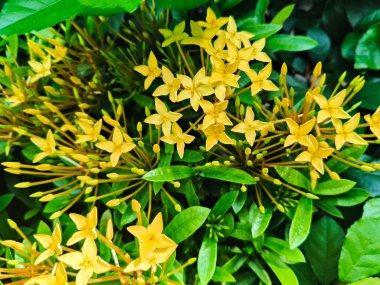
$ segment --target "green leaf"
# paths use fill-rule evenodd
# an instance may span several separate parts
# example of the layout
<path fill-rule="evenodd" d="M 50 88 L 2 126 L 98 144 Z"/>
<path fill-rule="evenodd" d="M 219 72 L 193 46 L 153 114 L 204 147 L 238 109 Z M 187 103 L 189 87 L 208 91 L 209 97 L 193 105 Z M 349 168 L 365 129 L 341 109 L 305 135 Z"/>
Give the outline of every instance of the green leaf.
<path fill-rule="evenodd" d="M 200 168 L 201 170 L 199 174 L 201 177 L 215 179 L 229 182 L 242 184 L 247 185 L 251 185 L 256 184 L 254 177 L 250 174 L 240 169 L 226 167 L 220 166 L 206 166 Z"/>
<path fill-rule="evenodd" d="M 164 230 L 164 233 L 169 237 L 174 240 L 177 244 L 185 240 L 193 234 L 197 229 L 201 227 L 206 220 L 210 212 L 210 209 L 204 207 L 196 206 L 187 208 L 174 217 Z"/>
<path fill-rule="evenodd" d="M 142 0 L 127 0 L 129 1 L 121 0 L 111 0 L 113 1 L 105 0 L 99 0 L 95 1 L 91 0 L 77 0 L 82 6 L 81 10 L 79 14 L 82 15 L 109 15 L 113 14 L 126 12 L 130 13 L 136 10 L 140 4 Z"/>
<path fill-rule="evenodd" d="M 356 1 L 353 0 L 349 1 L 345 1 L 344 4 L 343 10 L 345 10 L 348 19 L 352 27 L 356 27 L 361 20 L 372 12 L 378 9 L 380 9 L 380 4 L 378 0 L 366 0 L 364 6 L 362 1 Z"/>
<path fill-rule="evenodd" d="M 374 24 L 380 22 L 380 9 L 378 9 L 367 15 L 360 20 L 356 27 L 357 29 L 364 30 L 364 31 Z"/>
<path fill-rule="evenodd" d="M 217 254 L 217 242 L 214 238 L 210 238 L 206 235 L 203 239 L 201 247 L 199 251 L 198 257 L 197 264 L 198 273 L 201 284 L 206 284 L 210 281 L 214 274 L 216 268 Z"/>
<path fill-rule="evenodd" d="M 370 277 L 371 278 L 366 278 L 362 280 L 347 284 L 350 285 L 380 285 L 380 278 Z"/>
<path fill-rule="evenodd" d="M 271 23 L 274 24 L 283 25 L 284 22 L 288 19 L 292 12 L 295 6 L 295 4 L 291 4 L 291 5 L 286 6 L 278 12 L 272 20 Z"/>
<path fill-rule="evenodd" d="M 250 32 L 254 35 L 253 40 L 257 40 L 263 38 L 267 38 L 275 34 L 276 33 L 280 30 L 281 30 L 282 26 L 277 24 L 257 24 L 249 23 L 253 20 L 251 19 L 245 19 L 242 21 L 238 22 L 238 25 L 239 29 Z M 249 20 L 250 22 L 247 21 Z"/>
<path fill-rule="evenodd" d="M 212 214 L 215 216 L 220 216 L 218 215 L 224 216 L 224 215 L 233 204 L 237 197 L 239 192 L 235 191 L 231 191 L 233 192 L 228 192 L 224 194 L 224 195 L 220 197 L 214 206 L 211 210 L 210 214 Z"/>
<path fill-rule="evenodd" d="M 315 200 L 314 204 L 325 212 L 331 215 L 332 216 L 342 219 L 344 218 L 344 217 L 341 211 L 335 206 L 330 204 L 330 203 L 331 202 L 326 199 Z"/>
<path fill-rule="evenodd" d="M 351 32 L 347 34 L 344 39 L 341 47 L 341 51 L 342 57 L 350 61 L 354 62 L 355 58 L 355 50 L 360 38 L 361 38 L 362 34 L 357 32 Z"/>
<path fill-rule="evenodd" d="M 363 189 L 358 188 L 354 188 L 350 190 L 350 191 L 340 195 L 334 197 L 335 203 L 333 203 L 337 206 L 344 207 L 351 207 L 359 204 L 363 202 L 370 197 L 370 193 L 367 191 Z"/>
<path fill-rule="evenodd" d="M 346 157 L 350 157 L 356 159 L 360 158 L 364 153 L 367 147 L 366 145 L 362 145 L 360 146 L 355 146 L 349 147 L 340 152 L 346 156 Z M 341 173 L 347 169 L 351 167 L 350 166 L 334 158 L 332 158 L 327 161 L 327 166 L 331 169 L 333 169 L 337 174 Z"/>
<path fill-rule="evenodd" d="M 346 192 L 353 188 L 355 186 L 356 182 L 349 180 L 343 179 L 339 179 L 341 180 L 330 180 L 325 182 L 319 183 L 318 183 L 316 187 L 312 192 L 317 195 L 325 195 L 329 196 L 334 195 L 338 195 Z"/>
<path fill-rule="evenodd" d="M 311 184 L 310 182 L 302 173 L 295 169 L 287 166 L 276 166 L 275 169 L 276 171 L 282 179 L 288 183 L 293 185 L 307 190 L 311 190 Z"/>
<path fill-rule="evenodd" d="M 318 42 L 308 37 L 304 36 L 299 36 L 283 34 L 279 34 L 273 36 L 268 39 L 266 44 L 266 48 L 274 52 L 277 51 L 303 51 L 310 50 L 318 46 Z"/>
<path fill-rule="evenodd" d="M 230 236 L 236 239 L 246 241 L 251 241 L 252 239 L 252 235 L 250 231 L 251 226 L 250 225 L 245 223 L 238 222 L 236 223 L 234 228 L 233 231 Z"/>
<path fill-rule="evenodd" d="M 306 257 L 315 275 L 321 284 L 324 285 L 332 284 L 338 277 L 338 261 L 344 238 L 344 233 L 341 227 L 331 218 L 327 216 L 325 216 L 314 224 L 312 226 L 309 236 L 304 245 Z"/>
<path fill-rule="evenodd" d="M 319 45 L 313 49 L 309 51 L 309 54 L 312 60 L 316 62 L 325 60 L 329 54 L 331 46 L 331 41 L 329 35 L 324 30 L 317 26 L 315 26 L 307 31 L 307 36 L 317 41 Z"/>
<path fill-rule="evenodd" d="M 271 250 L 275 253 L 281 258 L 283 262 L 290 264 L 305 262 L 305 259 L 302 253 L 298 248 L 292 249 L 289 248 L 289 243 L 286 241 L 273 237 L 267 236 L 266 238 L 265 236 L 264 246 Z"/>
<path fill-rule="evenodd" d="M 269 275 L 262 265 L 258 261 L 254 262 L 250 260 L 247 263 L 249 267 L 259 278 L 264 284 L 271 285 L 272 283 Z"/>
<path fill-rule="evenodd" d="M 142 178 L 148 181 L 157 182 L 162 182 L 173 181 L 187 178 L 192 177 L 195 173 L 195 171 L 190 167 L 181 165 L 178 165 L 174 166 L 167 166 L 159 167 L 150 171 L 143 176 Z"/>
<path fill-rule="evenodd" d="M 262 24 L 260 23 L 265 23 L 265 16 L 270 0 L 258 0 L 255 8 L 254 15 L 254 19 L 255 23 Z"/>
<path fill-rule="evenodd" d="M 371 110 L 376 110 L 380 104 L 380 96 L 377 96 L 379 88 L 380 88 L 380 78 L 376 77 L 372 77 L 367 79 L 364 86 L 354 99 L 353 102 L 360 101 L 361 101 L 361 107 Z"/>
<path fill-rule="evenodd" d="M 212 281 L 217 282 L 236 282 L 236 280 L 233 276 L 233 275 L 223 268 L 218 266 L 216 266 L 214 274 L 212 278 Z"/>
<path fill-rule="evenodd" d="M 349 228 L 344 242 L 339 261 L 339 276 L 341 281 L 346 282 L 352 282 L 360 280 L 380 273 L 380 262 L 379 264 L 380 256 L 380 218 L 364 218 L 366 219 L 361 219 L 356 222 Z"/>
<path fill-rule="evenodd" d="M 263 234 L 269 225 L 270 221 L 272 217 L 272 208 L 268 206 L 268 207 L 265 208 L 265 212 L 263 213 L 260 212 L 259 209 L 255 203 L 253 203 L 251 207 L 253 211 L 253 218 L 252 222 L 251 229 L 252 238 L 254 239 L 258 237 Z"/>
<path fill-rule="evenodd" d="M 362 218 L 380 218 L 380 198 L 375 198 L 366 202 L 363 208 L 363 211 Z"/>
<path fill-rule="evenodd" d="M 173 160 L 176 161 L 191 163 L 195 163 L 204 160 L 204 157 L 202 153 L 198 151 L 190 150 L 186 150 L 182 158 L 180 158 L 176 151 L 174 154 Z"/>
<path fill-rule="evenodd" d="M 36 30 L 40 30 L 54 25 L 60 22 L 76 15 L 80 6 L 76 0 L 11 0 L 4 5 L 0 15 L 0 35 L 6 35 L 21 34 Z"/>
<path fill-rule="evenodd" d="M 364 34 L 359 41 L 355 51 L 355 68 L 360 69 L 367 68 L 375 70 L 380 70 L 380 51 L 378 47 L 380 46 L 380 23 L 370 27 Z"/>
<path fill-rule="evenodd" d="M 298 285 L 299 283 L 297 277 L 290 267 L 281 261 L 278 257 L 273 254 L 269 252 L 265 251 L 262 253 L 262 257 L 277 277 L 282 285 Z"/>
<path fill-rule="evenodd" d="M 289 238 L 289 243 L 291 250 L 297 247 L 303 243 L 307 237 L 309 233 L 311 225 L 313 209 L 313 201 L 310 199 L 303 196 L 299 201 L 297 208 L 290 227 Z"/>
<path fill-rule="evenodd" d="M 6 209 L 8 206 L 12 201 L 15 196 L 14 194 L 10 193 L 9 194 L 5 194 L 0 196 L 0 212 Z"/>
<path fill-rule="evenodd" d="M 346 176 L 351 179 L 357 181 L 357 187 L 359 187 L 365 189 L 373 196 L 380 196 L 380 187 L 379 189 L 380 181 L 380 171 L 378 170 L 374 172 L 365 172 L 357 169 L 353 169 L 351 170 L 346 172 Z"/>
<path fill-rule="evenodd" d="M 157 7 L 163 8 L 176 9 L 185 10 L 189 10 L 200 6 L 206 3 L 209 0 L 197 0 L 187 1 L 167 0 L 158 0 L 156 1 Z"/>
<path fill-rule="evenodd" d="M 233 274 L 239 270 L 240 268 L 246 264 L 248 257 L 249 256 L 239 255 L 235 255 L 231 257 L 233 258 L 228 259 L 228 261 L 224 264 L 222 268 L 226 271 L 232 274 Z"/>

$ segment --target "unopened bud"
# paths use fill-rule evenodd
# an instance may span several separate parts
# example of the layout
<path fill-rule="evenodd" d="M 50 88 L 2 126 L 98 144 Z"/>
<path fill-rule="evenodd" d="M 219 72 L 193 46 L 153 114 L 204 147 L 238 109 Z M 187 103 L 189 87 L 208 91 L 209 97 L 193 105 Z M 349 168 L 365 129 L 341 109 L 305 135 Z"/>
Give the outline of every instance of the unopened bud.
<path fill-rule="evenodd" d="M 175 181 L 174 180 L 173 185 L 175 188 L 180 188 L 181 184 L 179 181 Z"/>
<path fill-rule="evenodd" d="M 153 152 L 157 154 L 158 153 L 160 152 L 160 146 L 158 144 L 154 144 L 153 147 Z"/>
<path fill-rule="evenodd" d="M 242 185 L 240 189 L 242 192 L 246 192 L 247 191 L 247 187 L 244 185 Z"/>
<path fill-rule="evenodd" d="M 137 200 L 133 199 L 132 198 L 131 206 L 133 211 L 136 212 L 140 212 L 141 208 L 141 206 L 139 202 Z"/>
<path fill-rule="evenodd" d="M 282 182 L 278 179 L 274 179 L 273 182 L 275 185 L 282 185 Z"/>
<path fill-rule="evenodd" d="M 18 228 L 17 223 L 14 221 L 10 219 L 7 219 L 7 221 L 9 225 L 12 229 L 14 229 Z"/>
<path fill-rule="evenodd" d="M 306 197 L 310 199 L 319 199 L 319 197 L 311 193 L 305 193 L 305 197 Z"/>
<path fill-rule="evenodd" d="M 50 219 L 54 219 L 58 218 L 63 214 L 61 213 L 63 212 L 59 211 L 54 213 L 48 218 Z"/>
<path fill-rule="evenodd" d="M 361 164 L 360 169 L 367 172 L 372 172 L 376 171 L 376 169 L 370 166 L 366 165 L 362 165 Z"/>
<path fill-rule="evenodd" d="M 105 204 L 109 207 L 114 207 L 118 206 L 121 202 L 120 199 L 113 199 L 111 200 L 110 200 Z"/>
<path fill-rule="evenodd" d="M 180 212 L 182 211 L 181 206 L 178 204 L 176 204 L 174 208 L 175 208 L 175 211 Z"/>
<path fill-rule="evenodd" d="M 316 65 L 313 71 L 313 76 L 316 77 L 320 76 L 322 68 L 322 63 L 319 61 Z"/>
<path fill-rule="evenodd" d="M 284 62 L 281 67 L 281 73 L 282 75 L 286 75 L 288 71 L 288 69 L 286 63 Z"/>
<path fill-rule="evenodd" d="M 260 207 L 259 205 L 259 209 L 260 213 L 264 214 L 265 212 L 265 207 L 261 205 Z"/>
<path fill-rule="evenodd" d="M 340 180 L 340 178 L 339 174 L 335 172 L 332 172 L 328 175 L 330 175 L 331 179 L 336 180 Z"/>
<path fill-rule="evenodd" d="M 27 188 L 31 186 L 31 182 L 21 182 L 16 184 L 15 183 L 14 187 L 19 188 Z"/>
<path fill-rule="evenodd" d="M 139 121 L 137 124 L 137 130 L 140 134 L 142 132 L 143 128 L 142 123 Z"/>
<path fill-rule="evenodd" d="M 285 212 L 285 208 L 280 204 L 277 204 L 276 207 L 280 212 L 284 213 Z"/>
<path fill-rule="evenodd" d="M 109 178 L 115 180 L 113 179 L 118 179 L 119 178 L 119 174 L 115 173 L 108 173 L 106 176 Z"/>

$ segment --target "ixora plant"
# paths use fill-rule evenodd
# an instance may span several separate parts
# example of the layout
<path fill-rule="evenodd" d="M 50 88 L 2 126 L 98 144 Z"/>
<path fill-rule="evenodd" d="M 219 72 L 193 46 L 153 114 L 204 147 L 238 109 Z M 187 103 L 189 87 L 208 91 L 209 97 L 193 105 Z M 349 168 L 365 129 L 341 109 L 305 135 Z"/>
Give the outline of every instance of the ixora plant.
<path fill-rule="evenodd" d="M 22 42 L 24 56 L 17 56 L 18 49 L 9 43 L 7 55 L 1 58 L 1 77 L 0 131 L 5 158 L 2 164 L 17 194 L 28 193 L 35 201 L 31 210 L 23 218 L 30 219 L 37 215 L 48 215 L 50 222 L 40 221 L 35 229 L 19 227 L 14 220 L 8 219 L 9 225 L 20 237 L 1 240 L 0 279 L 5 284 L 199 284 L 235 282 L 239 284 L 310 284 L 329 284 L 336 281 L 355 284 L 379 284 L 374 276 L 380 272 L 379 264 L 367 256 L 376 255 L 376 237 L 372 234 L 379 225 L 378 199 L 372 199 L 366 204 L 362 218 L 350 228 L 342 248 L 344 231 L 331 217 L 343 217 L 339 207 L 357 206 L 369 197 L 369 192 L 355 187 L 356 182 L 340 177 L 350 167 L 366 173 L 380 169 L 380 164 L 361 158 L 370 144 L 377 145 L 380 139 L 380 108 L 372 114 L 361 115 L 357 110 L 360 104 L 351 104 L 351 99 L 364 87 L 364 77 L 357 76 L 347 84 L 344 73 L 329 93 L 320 62 L 313 69 L 308 90 L 300 95 L 289 85 L 287 65 L 283 63 L 278 77 L 272 75 L 272 60 L 265 51 L 266 38 L 256 39 L 251 32 L 239 29 L 233 17 L 218 17 L 210 7 L 204 20 L 179 21 L 169 29 L 167 13 L 157 14 L 153 7 L 143 3 L 138 15 L 123 28 L 102 18 L 91 18 L 84 29 L 78 22 L 72 21 L 43 33 L 29 34 Z M 313 224 L 312 217 L 324 216 Z M 6 193 L 1 201 L 11 201 Z"/>

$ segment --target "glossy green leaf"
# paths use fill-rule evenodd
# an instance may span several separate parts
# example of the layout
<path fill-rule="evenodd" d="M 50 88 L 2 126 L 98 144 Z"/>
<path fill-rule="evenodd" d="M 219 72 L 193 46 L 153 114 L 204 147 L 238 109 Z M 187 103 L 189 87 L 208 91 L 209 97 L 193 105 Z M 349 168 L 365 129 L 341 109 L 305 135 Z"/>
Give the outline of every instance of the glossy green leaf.
<path fill-rule="evenodd" d="M 185 240 L 192 235 L 195 231 L 201 227 L 206 220 L 210 212 L 210 209 L 203 207 L 198 206 L 194 206 L 186 209 L 176 215 L 166 227 L 164 231 L 165 234 L 172 239 L 177 243 L 179 243 Z"/>
<path fill-rule="evenodd" d="M 380 70 L 380 51 L 378 47 L 380 46 L 380 23 L 370 27 L 364 34 L 359 41 L 355 51 L 355 68 L 360 69 L 367 68 L 375 70 Z"/>
<path fill-rule="evenodd" d="M 242 184 L 247 185 L 252 185 L 256 183 L 254 177 L 250 174 L 240 169 L 226 167 L 220 166 L 207 166 L 200 168 L 201 170 L 199 174 L 201 177 L 215 179 L 229 182 Z"/>
<path fill-rule="evenodd" d="M 378 170 L 374 172 L 366 172 L 356 169 L 352 169 L 346 172 L 346 176 L 351 179 L 357 181 L 357 187 L 361 187 L 359 188 L 365 189 L 372 195 L 370 196 L 376 197 L 380 196 L 380 187 L 379 189 L 380 181 L 380 171 Z"/>
<path fill-rule="evenodd" d="M 176 9 L 185 10 L 189 10 L 200 6 L 206 3 L 209 0 L 197 0 L 187 1 L 167 0 L 157 0 L 156 3 L 158 7 L 163 8 Z"/>
<path fill-rule="evenodd" d="M 72 17 L 77 14 L 80 4 L 75 0 L 9 0 L 4 6 L 0 15 L 0 35 L 6 35 L 21 34 L 36 30 L 40 30 L 54 25 L 61 21 L 65 20 Z"/>
<path fill-rule="evenodd" d="M 277 24 L 255 24 L 251 23 L 251 19 L 244 19 L 246 20 L 240 22 L 239 29 L 250 32 L 254 35 L 253 40 L 257 40 L 263 38 L 267 38 L 281 30 L 282 26 Z M 247 21 L 250 20 L 249 22 Z"/>
<path fill-rule="evenodd" d="M 359 204 L 363 202 L 370 197 L 370 193 L 367 191 L 363 189 L 358 188 L 354 188 L 350 190 L 350 191 L 343 194 L 333 197 L 331 198 L 335 200 L 335 205 L 342 207 L 351 207 Z"/>
<path fill-rule="evenodd" d="M 362 34 L 357 32 L 349 32 L 345 37 L 341 46 L 341 51 L 342 57 L 350 61 L 354 62 L 355 58 L 355 50 L 360 38 L 361 38 Z"/>
<path fill-rule="evenodd" d="M 380 278 L 372 277 L 368 278 L 366 278 L 362 280 L 347 284 L 350 285 L 380 285 Z"/>
<path fill-rule="evenodd" d="M 344 11 L 346 12 L 347 16 L 348 19 L 352 27 L 356 27 L 360 21 L 370 14 L 372 12 L 378 9 L 380 9 L 380 2 L 377 0 L 366 0 L 365 4 L 364 6 L 362 1 L 357 1 L 352 0 L 348 1 L 344 1 Z"/>
<path fill-rule="evenodd" d="M 12 201 L 15 196 L 14 194 L 10 193 L 9 194 L 5 194 L 0 196 L 0 212 L 6 209 L 8 206 Z"/>
<path fill-rule="evenodd" d="M 356 26 L 357 29 L 365 31 L 366 30 L 371 26 L 376 23 L 380 22 L 380 9 L 378 9 L 363 17 Z"/>
<path fill-rule="evenodd" d="M 185 150 L 184 154 L 182 158 L 180 158 L 176 151 L 174 154 L 173 160 L 176 161 L 191 163 L 194 163 L 199 162 L 205 159 L 202 153 L 198 151 L 190 150 Z"/>
<path fill-rule="evenodd" d="M 311 189 L 311 184 L 310 182 L 302 173 L 295 169 L 287 166 L 276 166 L 275 169 L 276 171 L 282 179 L 288 183 L 293 185 L 304 189 L 309 190 Z"/>
<path fill-rule="evenodd" d="M 212 281 L 217 282 L 236 282 L 236 280 L 233 276 L 233 275 L 223 268 L 218 266 L 216 266 L 214 274 L 212 278 Z"/>
<path fill-rule="evenodd" d="M 339 276 L 341 281 L 346 282 L 352 282 L 360 280 L 380 273 L 380 262 L 379 264 L 380 257 L 380 218 L 365 218 L 357 221 L 349 228 L 344 242 L 339 261 Z"/>
<path fill-rule="evenodd" d="M 249 267 L 259 278 L 264 284 L 270 285 L 272 284 L 271 279 L 268 273 L 261 264 L 257 261 L 251 261 L 251 260 L 247 262 L 247 263 Z"/>
<path fill-rule="evenodd" d="M 327 200 L 329 199 L 319 199 L 321 200 L 316 200 L 314 203 L 314 205 L 321 209 L 325 212 L 334 217 L 338 218 L 343 219 L 344 217 L 341 211 L 329 201 Z"/>
<path fill-rule="evenodd" d="M 265 23 L 265 16 L 270 0 L 258 0 L 254 11 L 254 19 L 255 23 L 262 24 L 260 23 Z"/>
<path fill-rule="evenodd" d="M 265 208 L 265 212 L 263 213 L 260 212 L 259 209 L 255 203 L 253 203 L 251 207 L 252 210 L 253 208 L 253 218 L 252 222 L 251 229 L 252 238 L 254 239 L 258 237 L 263 234 L 269 225 L 272 215 L 273 210 L 269 206 Z"/>
<path fill-rule="evenodd" d="M 128 12 L 130 13 L 136 10 L 140 4 L 142 0 L 127 0 L 129 1 L 121 0 L 114 0 L 110 1 L 106 0 L 99 0 L 95 1 L 91 0 L 78 0 L 82 7 L 79 13 L 81 15 L 109 15 L 119 13 Z"/>
<path fill-rule="evenodd" d="M 279 11 L 272 20 L 271 23 L 274 24 L 282 25 L 289 17 L 294 9 L 295 5 L 296 4 L 292 4 L 286 6 Z"/>
<path fill-rule="evenodd" d="M 210 238 L 206 235 L 203 239 L 199 252 L 197 262 L 197 266 L 199 278 L 202 284 L 206 284 L 210 281 L 214 274 L 216 268 L 217 254 L 217 242 L 214 238 Z"/>
<path fill-rule="evenodd" d="M 303 243 L 307 237 L 309 233 L 311 225 L 313 209 L 313 201 L 310 199 L 303 196 L 300 199 L 294 216 L 290 227 L 289 238 L 289 243 L 291 250 L 297 247 Z"/>
<path fill-rule="evenodd" d="M 380 88 L 380 78 L 378 77 L 372 77 L 367 79 L 365 83 L 365 84 L 361 91 L 354 98 L 353 102 L 360 101 L 361 101 L 361 107 L 371 110 L 376 110 L 380 104 L 380 100 L 379 96 L 377 96 L 379 88 Z"/>
<path fill-rule="evenodd" d="M 248 259 L 248 257 L 244 255 L 235 255 L 227 261 L 222 267 L 224 270 L 233 274 L 239 270 L 239 269 L 245 265 Z"/>
<path fill-rule="evenodd" d="M 278 255 L 285 263 L 292 264 L 296 263 L 305 262 L 305 259 L 302 253 L 298 248 L 292 249 L 289 248 L 289 243 L 286 241 L 278 238 L 267 236 L 266 238 L 265 236 L 264 246 L 266 247 Z"/>
<path fill-rule="evenodd" d="M 220 216 L 219 215 L 223 216 L 233 204 L 237 197 L 239 192 L 235 191 L 231 191 L 233 192 L 228 192 L 224 194 L 224 195 L 220 197 L 214 206 L 211 210 L 210 214 L 212 214 L 216 216 Z"/>
<path fill-rule="evenodd" d="M 363 208 L 363 211 L 362 218 L 380 218 L 380 198 L 375 198 L 366 202 Z"/>
<path fill-rule="evenodd" d="M 338 195 L 346 192 L 353 188 L 355 186 L 356 182 L 349 180 L 343 179 L 339 179 L 341 180 L 330 180 L 325 182 L 319 183 L 318 183 L 316 187 L 312 192 L 317 195 L 325 195 L 329 196 L 334 195 Z"/>
<path fill-rule="evenodd" d="M 329 36 L 326 31 L 325 31 L 321 28 L 317 26 L 315 26 L 307 31 L 307 36 L 313 39 L 318 42 L 318 46 L 308 52 L 311 58 L 314 62 L 321 61 L 325 60 L 329 54 L 331 46 L 331 41 Z"/>
<path fill-rule="evenodd" d="M 279 259 L 279 257 L 275 256 L 276 255 L 269 253 L 271 252 L 264 251 L 261 256 L 265 261 L 274 273 L 279 280 L 282 285 L 298 285 L 299 283 L 297 277 L 290 267 L 288 266 Z"/>
<path fill-rule="evenodd" d="M 274 52 L 277 51 L 303 51 L 310 50 L 318 46 L 318 42 L 308 37 L 283 34 L 279 34 L 273 36 L 268 39 L 266 44 L 266 48 Z"/>
<path fill-rule="evenodd" d="M 191 177 L 195 174 L 195 171 L 191 167 L 179 165 L 175 165 L 177 166 L 167 166 L 159 167 L 150 171 L 145 174 L 142 178 L 148 181 L 157 182 L 163 182 L 179 180 Z"/>
<path fill-rule="evenodd" d="M 240 222 L 236 222 L 235 225 L 234 229 L 230 236 L 236 239 L 246 241 L 250 241 L 252 240 L 252 236 L 251 231 L 250 232 L 251 226 L 248 224 L 242 223 Z"/>
<path fill-rule="evenodd" d="M 304 245 L 306 257 L 319 282 L 323 285 L 331 284 L 338 279 L 338 261 L 344 238 L 344 233 L 341 227 L 331 218 L 325 215 L 324 217 L 314 224 L 312 226 L 309 236 Z"/>

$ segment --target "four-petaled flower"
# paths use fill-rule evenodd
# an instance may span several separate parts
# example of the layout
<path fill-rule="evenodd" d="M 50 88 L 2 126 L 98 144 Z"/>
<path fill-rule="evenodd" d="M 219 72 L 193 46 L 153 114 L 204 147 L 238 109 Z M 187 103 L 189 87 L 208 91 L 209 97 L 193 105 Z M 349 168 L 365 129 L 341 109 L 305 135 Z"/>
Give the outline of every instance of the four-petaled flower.
<path fill-rule="evenodd" d="M 203 48 L 211 48 L 212 46 L 211 39 L 215 36 L 219 29 L 215 28 L 206 28 L 204 31 L 198 23 L 194 21 L 190 21 L 190 25 L 191 29 L 192 37 L 184 38 L 186 39 L 182 40 L 182 44 L 187 45 L 197 45 Z"/>
<path fill-rule="evenodd" d="M 332 119 L 332 122 L 336 130 L 335 142 L 336 148 L 337 150 L 341 149 L 345 142 L 348 142 L 353 144 L 362 145 L 366 145 L 368 144 L 361 136 L 354 132 L 354 131 L 357 127 L 360 121 L 360 113 L 358 113 L 355 115 L 349 120 L 343 124 L 342 124 L 341 120 L 337 119 Z"/>
<path fill-rule="evenodd" d="M 250 79 L 252 83 L 251 86 L 251 93 L 253 97 L 255 95 L 262 90 L 271 91 L 276 91 L 279 89 L 278 88 L 272 81 L 268 80 L 269 77 L 271 73 L 272 69 L 271 63 L 269 63 L 261 70 L 257 74 L 254 70 L 250 70 L 246 72 L 247 75 Z"/>
<path fill-rule="evenodd" d="M 208 151 L 209 150 L 219 142 L 226 144 L 234 145 L 235 141 L 226 135 L 225 130 L 225 126 L 222 124 L 217 124 L 215 125 L 209 126 L 207 129 L 203 130 L 203 131 L 206 136 L 206 151 Z"/>
<path fill-rule="evenodd" d="M 85 135 L 77 135 L 77 140 L 75 141 L 76 143 L 91 142 L 95 142 L 97 141 L 101 131 L 102 123 L 102 119 L 98 120 L 95 124 L 91 121 L 86 119 L 80 119 L 78 123 L 82 130 L 84 131 Z"/>
<path fill-rule="evenodd" d="M 209 6 L 208 10 L 207 8 L 206 21 L 198 21 L 198 23 L 201 27 L 210 28 L 214 28 L 219 29 L 225 25 L 228 22 L 229 18 L 225 17 L 221 17 L 217 18 L 215 13 Z"/>
<path fill-rule="evenodd" d="M 172 128 L 172 132 L 169 137 L 164 136 L 160 138 L 163 141 L 170 144 L 176 144 L 177 146 L 177 152 L 180 158 L 183 158 L 185 146 L 185 144 L 189 144 L 196 138 L 183 132 L 179 125 L 177 123 L 173 123 Z"/>
<path fill-rule="evenodd" d="M 373 115 L 372 113 L 372 117 L 370 114 L 365 115 L 364 118 L 365 120 L 368 124 L 373 134 L 380 140 L 380 108 L 379 106 Z"/>
<path fill-rule="evenodd" d="M 183 21 L 181 22 L 175 26 L 174 30 L 172 31 L 168 29 L 159 29 L 159 31 L 164 37 L 165 38 L 162 44 L 162 47 L 165 47 L 175 42 L 179 42 L 188 37 L 188 34 L 184 32 L 185 28 L 185 21 Z"/>
<path fill-rule="evenodd" d="M 41 253 L 37 258 L 35 261 L 35 264 L 38 264 L 42 262 L 48 258 L 56 254 L 61 256 L 62 252 L 62 248 L 61 243 L 62 242 L 61 231 L 60 227 L 57 222 L 51 236 L 46 234 L 35 234 L 34 236 L 38 242 L 42 243 L 41 244 L 46 250 Z"/>
<path fill-rule="evenodd" d="M 203 130 L 214 124 L 233 125 L 232 123 L 225 112 L 228 106 L 228 101 L 219 102 L 214 104 L 210 102 L 205 100 L 201 100 L 200 105 L 204 112 L 205 116 L 203 120 L 202 127 Z"/>
<path fill-rule="evenodd" d="M 32 83 L 37 81 L 42 78 L 50 75 L 51 73 L 51 59 L 50 55 L 49 55 L 44 58 L 42 63 L 39 62 L 35 60 L 31 60 L 27 63 L 31 66 L 32 70 L 36 73 L 31 77 L 30 82 Z"/>
<path fill-rule="evenodd" d="M 162 76 L 164 83 L 163 85 L 158 86 L 155 90 L 152 95 L 155 96 L 169 95 L 169 99 L 173 102 L 177 102 L 177 96 L 178 88 L 179 90 L 181 84 L 181 80 L 177 78 L 175 78 L 173 74 L 167 67 L 163 66 L 162 69 Z"/>
<path fill-rule="evenodd" d="M 51 130 L 49 129 L 47 133 L 46 139 L 45 139 L 38 137 L 32 137 L 31 140 L 35 145 L 39 147 L 42 152 L 37 154 L 33 159 L 33 163 L 35 163 L 41 160 L 50 155 L 52 155 L 56 153 L 56 142 L 54 138 L 54 136 Z"/>
<path fill-rule="evenodd" d="M 319 105 L 320 109 L 317 116 L 317 122 L 320 123 L 324 121 L 329 118 L 342 119 L 346 119 L 351 118 L 349 114 L 345 112 L 341 106 L 345 98 L 346 94 L 346 90 L 344 89 L 334 96 L 327 99 L 323 95 L 319 94 L 313 94 L 313 98 L 315 102 Z"/>
<path fill-rule="evenodd" d="M 312 119 L 301 125 L 298 125 L 293 119 L 289 118 L 285 119 L 289 129 L 290 133 L 287 137 L 284 143 L 284 147 L 287 147 L 295 143 L 299 143 L 301 145 L 305 146 L 309 146 L 311 145 L 308 134 L 310 133 L 314 126 L 316 121 L 317 120 L 313 117 Z"/>
<path fill-rule="evenodd" d="M 91 209 L 91 210 L 87 215 L 86 217 L 83 216 L 75 213 L 71 213 L 69 216 L 74 222 L 78 230 L 78 231 L 74 233 L 70 239 L 68 240 L 67 245 L 70 246 L 80 241 L 81 240 L 88 238 L 92 239 L 96 239 L 97 235 L 96 233 L 97 219 L 98 217 L 97 212 L 97 208 L 95 207 Z"/>
<path fill-rule="evenodd" d="M 45 274 L 34 277 L 25 282 L 24 285 L 67 285 L 67 274 L 64 266 L 62 262 L 59 262 L 55 264 L 53 271 L 54 273 L 55 271 L 55 275 L 47 275 Z"/>
<path fill-rule="evenodd" d="M 147 89 L 149 88 L 155 78 L 156 78 L 161 74 L 161 70 L 159 69 L 157 60 L 153 52 L 151 51 L 149 55 L 147 65 L 140 65 L 135 67 L 134 70 L 147 77 L 144 82 L 144 88 Z"/>

